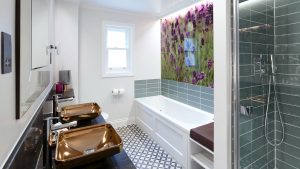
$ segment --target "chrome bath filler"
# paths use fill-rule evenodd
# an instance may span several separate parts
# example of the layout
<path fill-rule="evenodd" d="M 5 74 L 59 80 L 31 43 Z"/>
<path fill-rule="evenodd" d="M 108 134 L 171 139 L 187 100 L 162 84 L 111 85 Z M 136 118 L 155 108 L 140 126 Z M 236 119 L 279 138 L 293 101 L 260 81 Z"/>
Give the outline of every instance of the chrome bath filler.
<path fill-rule="evenodd" d="M 265 137 L 268 143 L 273 146 L 277 146 L 281 145 L 284 140 L 285 132 L 285 131 L 282 118 L 281 113 L 277 96 L 276 83 L 276 70 L 275 66 L 274 59 L 273 55 L 270 55 L 271 61 L 271 69 L 272 71 L 270 77 L 269 75 L 268 93 L 267 106 L 265 116 Z M 278 113 L 280 120 L 280 122 L 282 130 L 282 136 L 280 142 L 277 142 L 275 137 L 273 144 L 269 139 L 267 135 L 267 129 L 268 115 L 269 111 L 271 90 L 272 81 L 273 79 L 274 95 L 274 99 L 275 103 L 274 103 L 276 107 L 275 108 L 275 114 L 276 112 L 276 108 L 277 106 Z"/>

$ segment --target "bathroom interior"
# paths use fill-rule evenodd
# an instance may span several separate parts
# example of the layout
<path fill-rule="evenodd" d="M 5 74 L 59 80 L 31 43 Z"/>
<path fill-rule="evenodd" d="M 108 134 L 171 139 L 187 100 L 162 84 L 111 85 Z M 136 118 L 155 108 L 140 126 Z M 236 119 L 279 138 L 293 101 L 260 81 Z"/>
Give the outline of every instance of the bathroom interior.
<path fill-rule="evenodd" d="M 1 59 L 0 88 L 0 168 L 9 169 L 67 169 L 71 168 L 84 169 L 149 169 L 288 169 L 300 169 L 300 0 L 294 0 L 109 0 L 0 0 L 0 55 Z"/>

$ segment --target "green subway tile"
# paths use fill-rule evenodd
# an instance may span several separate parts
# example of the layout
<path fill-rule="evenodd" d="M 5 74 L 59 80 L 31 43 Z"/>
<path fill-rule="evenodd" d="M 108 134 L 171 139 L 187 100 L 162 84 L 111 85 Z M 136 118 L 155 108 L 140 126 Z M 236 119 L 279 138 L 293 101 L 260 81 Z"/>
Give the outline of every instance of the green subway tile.
<path fill-rule="evenodd" d="M 248 20 L 243 19 L 239 19 L 239 27 L 240 29 L 245 28 L 249 28 L 251 26 L 251 22 Z"/>
<path fill-rule="evenodd" d="M 292 4 L 284 6 L 280 8 L 277 8 L 276 11 L 276 16 L 286 15 L 287 14 L 291 13 L 300 12 L 300 3 L 295 3 L 297 4 Z"/>
<path fill-rule="evenodd" d="M 179 82 L 178 83 L 178 87 L 183 88 L 187 88 L 187 83 Z"/>
<path fill-rule="evenodd" d="M 178 82 L 176 81 L 170 80 L 172 81 L 169 81 L 170 86 L 171 85 L 178 86 Z"/>
<path fill-rule="evenodd" d="M 189 95 L 200 98 L 201 94 L 200 91 L 188 90 L 188 95 Z"/>
<path fill-rule="evenodd" d="M 294 5 L 294 4 L 299 2 L 299 0 L 276 0 L 275 3 L 276 8 L 278 9 L 282 7 L 282 6 L 293 5 Z"/>
<path fill-rule="evenodd" d="M 248 133 L 240 136 L 240 146 L 243 146 L 251 142 L 252 140 L 252 136 L 251 132 Z"/>
<path fill-rule="evenodd" d="M 161 83 L 166 84 L 170 83 L 169 82 L 168 80 L 164 79 L 163 80 L 162 78 Z"/>
<path fill-rule="evenodd" d="M 286 134 L 285 137 L 284 141 L 287 143 L 296 147 L 300 147 L 300 139 L 296 137 Z"/>
<path fill-rule="evenodd" d="M 280 16 L 278 17 L 276 17 L 275 22 L 276 26 L 282 25 L 295 23 L 300 21 L 300 13 L 292 13 L 292 14 Z"/>
<path fill-rule="evenodd" d="M 178 92 L 178 97 L 180 97 L 186 99 L 188 98 L 188 95 L 185 93 Z"/>
<path fill-rule="evenodd" d="M 280 110 L 284 113 L 293 115 L 298 116 L 300 116 L 300 107 L 295 106 L 291 105 L 283 104 L 279 104 Z"/>
<path fill-rule="evenodd" d="M 213 95 L 214 93 L 214 88 L 201 86 L 201 92 L 204 93 L 210 94 Z"/>
<path fill-rule="evenodd" d="M 276 44 L 287 44 L 296 43 L 300 40 L 298 40 L 294 38 L 298 36 L 293 34 L 298 33 L 300 33 L 300 23 L 295 23 L 296 24 L 291 24 L 279 26 L 275 28 L 276 35 L 280 35 L 281 36 L 276 36 L 276 42 L 280 42 Z M 286 39 L 287 37 L 291 38 L 293 39 Z M 284 41 L 284 40 L 288 40 L 289 41 Z M 298 22 L 300 21 L 300 18 L 299 20 Z M 282 36 L 283 35 L 285 36 Z M 284 42 L 286 43 L 283 43 Z"/>
<path fill-rule="evenodd" d="M 285 162 L 297 168 L 300 168 L 300 160 L 294 157 L 287 153 L 283 152 L 279 150 L 277 150 L 277 159 L 281 159 L 280 160 Z"/>
<path fill-rule="evenodd" d="M 239 59 L 240 65 L 249 64 L 251 64 L 252 63 L 251 54 L 240 54 Z"/>
<path fill-rule="evenodd" d="M 247 20 L 251 20 L 250 19 L 251 14 L 249 8 L 245 7 L 243 8 L 239 8 L 239 18 Z"/>
<path fill-rule="evenodd" d="M 157 83 L 149 83 L 151 84 L 147 84 L 147 88 L 158 88 L 159 86 L 159 84 Z"/>
<path fill-rule="evenodd" d="M 257 149 L 251 153 L 252 159 L 253 161 L 257 161 L 258 160 L 265 155 L 266 155 L 267 151 L 267 145 L 260 145 L 262 146 L 258 149 Z"/>
<path fill-rule="evenodd" d="M 251 37 L 251 32 L 247 32 L 243 31 L 245 32 L 240 32 L 239 37 L 240 42 L 250 42 L 251 44 L 252 41 L 252 37 L 251 39 L 252 35 Z"/>
<path fill-rule="evenodd" d="M 184 88 L 178 87 L 178 92 L 187 94 L 188 93 L 188 89 Z"/>
<path fill-rule="evenodd" d="M 261 169 L 262 166 L 267 166 L 268 160 L 267 155 L 264 155 L 260 157 L 260 158 L 253 162 L 252 167 L 251 165 L 252 169 Z"/>
<path fill-rule="evenodd" d="M 261 126 L 261 127 L 253 129 L 252 132 L 252 138 L 257 138 L 263 136 L 264 136 L 264 126 Z M 250 123 L 250 128 L 251 126 L 251 121 Z"/>
<path fill-rule="evenodd" d="M 239 67 L 240 69 L 240 76 L 251 76 L 253 74 L 252 71 L 252 65 L 244 65 Z"/>
<path fill-rule="evenodd" d="M 242 159 L 249 155 L 249 152 L 253 151 L 252 150 L 252 144 L 250 143 L 248 144 L 247 144 L 241 147 L 240 150 L 240 158 Z"/>
<path fill-rule="evenodd" d="M 252 157 L 250 156 L 251 157 L 241 159 L 240 161 L 240 165 L 242 169 L 247 169 L 246 166 L 247 168 L 250 164 L 251 166 L 252 161 Z"/>
<path fill-rule="evenodd" d="M 253 118 L 252 125 L 253 126 L 256 128 L 262 126 L 264 126 L 264 116 L 260 116 L 262 117 L 256 117 L 254 120 Z"/>
<path fill-rule="evenodd" d="M 214 95 L 203 93 L 201 93 L 201 98 L 212 101 L 214 101 Z"/>
<path fill-rule="evenodd" d="M 159 83 L 161 81 L 158 79 L 151 79 L 146 81 L 148 82 L 146 83 Z"/>
<path fill-rule="evenodd" d="M 139 89 L 146 88 L 148 86 L 145 84 L 135 84 L 135 89 Z"/>
<path fill-rule="evenodd" d="M 147 94 L 145 93 L 136 93 L 135 96 L 135 98 L 147 97 Z"/>
<path fill-rule="evenodd" d="M 295 116 L 293 116 L 286 114 L 282 114 L 282 118 L 284 122 L 298 127 L 300 128 L 300 115 L 299 117 Z"/>
<path fill-rule="evenodd" d="M 262 136 L 258 138 L 252 138 L 254 139 L 252 143 L 252 151 L 255 151 L 261 148 L 263 146 L 261 145 L 266 145 L 267 144 L 266 140 L 264 136 Z"/>
<path fill-rule="evenodd" d="M 251 11 L 251 21 L 257 22 L 258 23 L 265 24 L 266 22 L 266 16 L 263 14 L 255 11 Z"/>
<path fill-rule="evenodd" d="M 290 165 L 286 162 L 281 160 L 282 159 L 277 159 L 276 164 L 278 165 L 276 167 L 279 169 L 295 169 L 295 167 Z"/>
<path fill-rule="evenodd" d="M 201 99 L 201 104 L 209 107 L 214 107 L 214 102 L 212 101 L 207 100 L 203 99 Z"/>
<path fill-rule="evenodd" d="M 188 90 L 189 90 L 199 91 L 200 93 L 201 87 L 197 85 L 188 84 Z"/>
<path fill-rule="evenodd" d="M 240 42 L 239 45 L 240 54 L 241 53 L 251 53 L 251 43 Z"/>
<path fill-rule="evenodd" d="M 176 86 L 170 85 L 169 84 L 168 89 L 172 90 L 177 91 L 178 87 Z"/>
<path fill-rule="evenodd" d="M 145 80 L 137 80 L 134 82 L 136 85 L 141 84 L 146 84 L 147 81 Z"/>
<path fill-rule="evenodd" d="M 242 135 L 252 130 L 251 121 L 247 121 L 249 122 L 246 122 L 242 124 L 240 124 L 240 134 Z"/>
<path fill-rule="evenodd" d="M 200 97 L 196 97 L 191 95 L 188 95 L 188 100 L 194 102 L 201 104 L 200 103 L 200 99 L 201 101 Z"/>
<path fill-rule="evenodd" d="M 284 142 L 279 146 L 277 147 L 280 151 L 285 152 L 287 152 L 291 155 L 295 157 L 300 158 L 300 150 L 299 152 L 300 147 L 296 148 L 293 146 L 289 145 Z"/>
<path fill-rule="evenodd" d="M 158 92 L 159 90 L 159 88 L 147 88 L 147 93 L 149 93 Z"/>
<path fill-rule="evenodd" d="M 278 101 L 281 103 L 286 103 L 290 105 L 300 106 L 300 96 L 295 96 L 283 94 L 279 94 L 278 96 L 277 94 Z"/>

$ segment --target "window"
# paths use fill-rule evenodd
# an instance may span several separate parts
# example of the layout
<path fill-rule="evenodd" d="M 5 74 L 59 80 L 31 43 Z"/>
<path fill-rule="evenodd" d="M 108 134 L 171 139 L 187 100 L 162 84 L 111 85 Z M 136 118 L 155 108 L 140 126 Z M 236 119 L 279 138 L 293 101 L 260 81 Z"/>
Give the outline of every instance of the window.
<path fill-rule="evenodd" d="M 102 59 L 103 66 L 102 64 L 103 70 L 103 77 L 109 77 L 128 76 L 132 76 L 132 45 L 133 29 L 133 25 L 116 23 L 112 23 L 104 22 L 103 31 L 104 29 L 103 36 L 103 61 Z"/>

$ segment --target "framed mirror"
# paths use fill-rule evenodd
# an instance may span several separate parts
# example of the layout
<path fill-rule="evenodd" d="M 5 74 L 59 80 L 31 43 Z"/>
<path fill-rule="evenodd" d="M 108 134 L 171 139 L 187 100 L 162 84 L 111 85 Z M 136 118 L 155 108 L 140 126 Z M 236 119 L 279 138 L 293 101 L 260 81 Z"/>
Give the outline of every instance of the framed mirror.
<path fill-rule="evenodd" d="M 16 119 L 18 119 L 24 115 L 50 83 L 51 74 L 50 55 L 50 51 L 48 52 L 47 46 L 49 46 L 49 4 L 48 0 L 16 0 L 16 42 L 15 46 L 16 58 Z"/>

